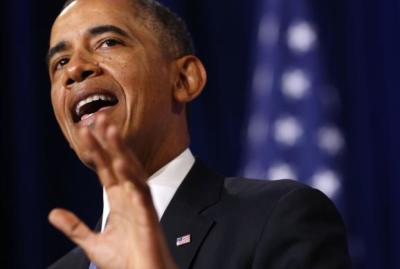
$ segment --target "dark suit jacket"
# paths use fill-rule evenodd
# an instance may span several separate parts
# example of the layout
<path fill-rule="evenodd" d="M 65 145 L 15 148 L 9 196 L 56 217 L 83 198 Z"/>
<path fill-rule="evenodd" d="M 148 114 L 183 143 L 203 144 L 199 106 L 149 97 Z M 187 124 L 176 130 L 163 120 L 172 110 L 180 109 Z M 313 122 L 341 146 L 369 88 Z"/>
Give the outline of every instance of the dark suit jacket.
<path fill-rule="evenodd" d="M 197 160 L 170 203 L 161 221 L 171 252 L 180 269 L 233 269 L 237 268 L 270 269 L 296 268 L 313 269 L 341 269 L 350 268 L 350 261 L 348 253 L 345 231 L 341 218 L 331 201 L 319 191 L 296 182 L 287 180 L 277 181 L 266 181 L 237 178 L 224 178 L 209 169 Z M 88 269 L 89 262 L 80 248 L 76 248 L 50 267 L 52 269 Z M 191 234 L 191 243 L 180 246 L 175 245 L 177 238 L 188 234 Z"/>

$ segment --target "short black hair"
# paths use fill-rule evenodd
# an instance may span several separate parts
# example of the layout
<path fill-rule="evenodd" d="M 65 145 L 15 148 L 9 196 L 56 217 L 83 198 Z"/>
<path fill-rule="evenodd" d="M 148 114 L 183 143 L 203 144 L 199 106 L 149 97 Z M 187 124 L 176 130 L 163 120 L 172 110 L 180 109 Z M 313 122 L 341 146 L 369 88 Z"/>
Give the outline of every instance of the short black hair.
<path fill-rule="evenodd" d="M 187 28 L 186 24 L 181 17 L 159 2 L 155 0 L 131 0 L 139 10 L 138 15 L 143 20 L 146 27 L 155 32 L 158 36 L 159 43 L 162 50 L 167 53 L 167 55 L 177 58 L 187 55 L 194 55 L 195 51 L 191 35 Z M 78 0 L 67 0 L 62 8 L 64 9 L 73 2 Z"/>

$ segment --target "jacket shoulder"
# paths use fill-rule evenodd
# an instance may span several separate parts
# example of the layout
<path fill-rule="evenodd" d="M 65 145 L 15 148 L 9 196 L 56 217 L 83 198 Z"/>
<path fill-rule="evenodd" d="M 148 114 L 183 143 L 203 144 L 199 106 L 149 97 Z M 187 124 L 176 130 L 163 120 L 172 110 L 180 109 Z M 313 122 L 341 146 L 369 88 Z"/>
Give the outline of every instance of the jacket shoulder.
<path fill-rule="evenodd" d="M 325 194 L 320 191 L 302 183 L 292 180 L 279 180 L 275 181 L 269 180 L 261 180 L 233 177 L 224 179 L 224 187 L 222 195 L 222 201 L 227 204 L 235 208 L 239 211 L 243 212 L 261 221 L 265 221 L 278 208 L 286 207 L 295 211 L 301 209 L 313 211 L 316 207 L 323 207 L 331 212 L 337 210 L 334 204 Z"/>
<path fill-rule="evenodd" d="M 252 268 L 286 268 L 290 264 L 297 264 L 305 268 L 351 268 L 351 264 L 347 244 L 346 230 L 342 219 L 333 202 L 322 192 L 296 181 L 289 180 L 269 181 L 238 178 L 226 178 L 224 184 L 227 199 L 235 202 L 241 213 L 241 217 L 245 219 L 246 228 L 252 225 L 252 230 L 257 231 L 256 240 L 255 253 L 253 253 Z M 290 241 L 290 248 L 287 247 Z"/>
<path fill-rule="evenodd" d="M 302 183 L 292 180 L 267 180 L 251 179 L 236 177 L 230 177 L 225 179 L 224 184 L 224 188 L 226 192 L 230 195 L 237 196 L 244 199 L 267 199 L 271 201 L 278 200 L 288 194 L 295 191 L 300 190 L 314 190 L 314 189 Z"/>

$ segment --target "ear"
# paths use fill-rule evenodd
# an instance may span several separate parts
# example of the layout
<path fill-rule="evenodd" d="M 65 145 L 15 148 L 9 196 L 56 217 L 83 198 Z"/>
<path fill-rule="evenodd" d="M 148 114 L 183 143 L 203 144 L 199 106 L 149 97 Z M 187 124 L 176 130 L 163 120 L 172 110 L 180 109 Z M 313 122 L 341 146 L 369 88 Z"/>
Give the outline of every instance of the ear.
<path fill-rule="evenodd" d="M 176 101 L 182 103 L 188 103 L 200 95 L 205 85 L 207 78 L 206 71 L 201 61 L 197 57 L 192 55 L 188 55 L 180 58 L 176 60 L 177 68 L 177 75 L 175 79 L 174 96 Z"/>

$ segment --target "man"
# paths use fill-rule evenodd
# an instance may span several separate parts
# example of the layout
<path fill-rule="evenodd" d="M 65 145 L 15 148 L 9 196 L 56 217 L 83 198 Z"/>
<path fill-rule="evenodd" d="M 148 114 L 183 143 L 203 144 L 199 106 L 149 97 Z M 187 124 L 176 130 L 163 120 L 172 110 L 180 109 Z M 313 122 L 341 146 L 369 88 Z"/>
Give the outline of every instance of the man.
<path fill-rule="evenodd" d="M 273 182 L 221 177 L 194 158 L 189 149 L 189 138 L 186 119 L 186 105 L 200 94 L 206 82 L 206 72 L 201 62 L 194 54 L 190 37 L 182 21 L 158 2 L 146 0 L 69 0 L 53 25 L 48 56 L 52 103 L 56 117 L 66 138 L 82 162 L 96 172 L 105 191 L 103 218 L 96 232 L 91 230 L 71 212 L 57 208 L 49 214 L 49 221 L 79 246 L 50 267 L 53 268 L 230 268 L 350 268 L 344 228 L 339 215 L 330 201 L 318 191 L 292 181 Z"/>

